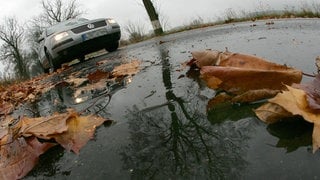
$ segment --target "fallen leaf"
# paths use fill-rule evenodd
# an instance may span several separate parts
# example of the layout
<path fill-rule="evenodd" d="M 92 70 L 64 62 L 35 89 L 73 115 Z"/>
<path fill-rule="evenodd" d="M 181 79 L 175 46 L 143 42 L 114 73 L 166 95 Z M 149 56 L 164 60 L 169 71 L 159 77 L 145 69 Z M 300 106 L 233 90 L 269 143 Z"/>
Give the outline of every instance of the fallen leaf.
<path fill-rule="evenodd" d="M 303 117 L 306 121 L 313 123 L 320 120 L 320 113 L 315 112 L 310 110 L 309 107 L 307 100 L 306 93 L 302 90 L 294 88 L 287 86 L 288 90 L 289 91 L 284 91 L 273 98 L 269 100 L 269 102 L 277 104 L 284 108 L 286 110 L 294 115 L 299 115 Z"/>
<path fill-rule="evenodd" d="M 255 112 L 259 119 L 268 123 L 272 123 L 287 117 L 289 117 L 296 115 L 303 117 L 307 121 L 314 124 L 314 128 L 312 137 L 313 145 L 313 152 L 319 149 L 320 145 L 320 116 L 320 112 L 315 110 L 311 109 L 307 100 L 307 95 L 304 90 L 298 89 L 288 86 L 286 86 L 288 90 L 277 94 L 274 98 L 270 99 L 268 103 L 258 108 Z M 287 116 L 285 113 L 279 113 L 284 110 L 288 112 Z"/>
<path fill-rule="evenodd" d="M 14 105 L 12 103 L 6 102 L 4 102 L 0 104 L 0 115 L 6 115 L 12 113 L 14 109 Z"/>
<path fill-rule="evenodd" d="M 213 98 L 209 101 L 207 106 L 207 110 L 209 110 L 220 104 L 225 103 L 248 103 L 256 101 L 258 99 L 270 98 L 275 96 L 279 91 L 280 90 L 272 90 L 264 89 L 260 89 L 258 90 L 250 90 L 242 94 L 238 95 L 231 95 L 224 92 L 220 93 Z"/>
<path fill-rule="evenodd" d="M 87 77 L 91 83 L 99 82 L 100 80 L 110 78 L 108 77 L 112 74 L 109 72 L 105 72 L 98 69 L 99 70 L 97 70 L 94 72 L 89 74 Z"/>
<path fill-rule="evenodd" d="M 315 122 L 317 123 L 314 123 L 314 125 L 312 137 L 313 153 L 315 153 L 320 147 L 320 126 L 319 122 Z"/>
<path fill-rule="evenodd" d="M 294 84 L 293 87 L 298 88 L 306 92 L 307 96 L 308 105 L 310 109 L 318 111 L 320 110 L 320 74 L 318 74 L 313 80 L 313 81 L 307 83 L 301 84 Z"/>
<path fill-rule="evenodd" d="M 219 56 L 223 53 L 219 51 L 215 51 L 207 50 L 205 51 L 197 51 L 191 52 L 193 58 L 190 63 L 188 63 L 189 65 L 194 63 L 198 66 L 196 67 L 202 68 L 204 66 L 211 66 L 216 65 L 218 64 L 221 57 Z"/>
<path fill-rule="evenodd" d="M 137 60 L 134 60 L 129 63 L 123 64 L 118 66 L 113 69 L 112 74 L 115 77 L 119 77 L 129 75 L 133 75 L 139 72 L 140 70 L 140 66 L 141 62 Z"/>
<path fill-rule="evenodd" d="M 232 67 L 210 66 L 205 66 L 201 68 L 201 78 L 207 82 L 208 87 L 215 89 L 219 88 L 220 89 L 236 94 L 240 94 L 250 90 L 265 89 L 280 90 L 285 88 L 284 84 L 290 85 L 293 83 L 299 83 L 302 78 L 302 72 L 298 70 L 288 68 L 286 71 L 268 70 L 250 69 L 246 68 Z"/>
<path fill-rule="evenodd" d="M 273 103 L 266 103 L 254 110 L 255 113 L 258 118 L 264 122 L 268 124 L 272 124 L 277 122 L 284 118 L 290 117 L 294 116 L 289 112 L 285 110 L 285 109 L 278 105 Z"/>
<path fill-rule="evenodd" d="M 278 92 L 279 94 L 280 90 L 260 89 L 256 89 L 258 90 L 250 90 L 239 95 L 234 96 L 231 101 L 233 102 L 246 103 L 253 102 L 257 100 L 258 99 L 266 99 L 274 97 Z"/>
<path fill-rule="evenodd" d="M 91 139 L 92 139 L 96 128 L 106 121 L 106 120 L 100 117 L 90 115 L 88 116 L 73 116 L 69 118 L 67 123 L 68 129 L 66 132 L 59 134 L 55 134 L 50 136 L 53 138 L 62 146 L 67 150 L 71 150 L 77 154 L 79 154 L 80 149 Z"/>
<path fill-rule="evenodd" d="M 47 151 L 50 148 L 57 144 L 51 143 L 41 143 L 34 137 L 26 139 L 21 137 L 22 138 L 15 139 L 14 141 L 7 144 L 2 144 L 0 150 L 0 179 L 6 180 L 13 179 L 11 180 L 20 179 L 26 175 L 30 171 L 31 171 L 36 164 L 38 160 L 40 155 Z"/>
<path fill-rule="evenodd" d="M 89 80 L 86 78 L 77 78 L 73 76 L 69 76 L 67 80 L 64 80 L 68 83 L 71 84 L 75 87 L 79 87 L 80 86 Z"/>
<path fill-rule="evenodd" d="M 51 115 L 53 116 L 34 118 L 30 118 L 24 117 L 21 119 L 22 125 L 20 129 L 20 134 L 26 137 L 35 136 L 42 139 L 47 139 L 47 140 L 51 138 L 50 135 L 55 134 L 59 134 L 64 132 L 68 130 L 67 121 L 68 119 L 72 118 L 77 115 L 75 111 L 71 110 L 70 109 L 67 113 L 57 114 Z"/>

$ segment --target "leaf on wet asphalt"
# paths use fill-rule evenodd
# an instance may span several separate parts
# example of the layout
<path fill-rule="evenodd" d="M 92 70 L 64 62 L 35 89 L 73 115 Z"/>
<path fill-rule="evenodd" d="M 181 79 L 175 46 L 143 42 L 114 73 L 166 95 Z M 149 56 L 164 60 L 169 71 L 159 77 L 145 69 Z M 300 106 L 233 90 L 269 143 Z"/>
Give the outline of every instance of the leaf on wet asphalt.
<path fill-rule="evenodd" d="M 78 78 L 71 75 L 72 76 L 67 77 L 69 78 L 65 80 L 67 83 L 71 84 L 75 87 L 78 87 L 82 85 L 89 80 L 86 78 Z"/>
<path fill-rule="evenodd" d="M 214 97 L 209 101 L 207 106 L 207 110 L 209 110 L 220 104 L 227 103 L 248 103 L 256 101 L 258 99 L 264 99 L 273 97 L 280 91 L 278 90 L 258 89 L 260 90 L 250 90 L 242 94 L 238 95 L 231 95 L 224 92 L 220 93 Z"/>
<path fill-rule="evenodd" d="M 0 158 L 0 179 L 6 178 L 13 179 L 18 179 L 24 176 L 33 168 L 37 161 L 39 156 L 57 143 L 40 143 L 37 139 L 49 140 L 53 139 L 62 146 L 68 150 L 71 150 L 78 154 L 80 150 L 94 135 L 95 129 L 106 121 L 105 119 L 94 115 L 81 116 L 71 108 L 68 112 L 60 114 L 56 114 L 47 117 L 31 118 L 22 117 L 21 119 L 15 119 L 8 117 L 4 120 L 1 121 L 0 134 Z"/>
<path fill-rule="evenodd" d="M 317 56 L 316 58 L 316 62 L 315 62 L 317 69 L 318 75 L 320 72 L 320 56 Z"/>
<path fill-rule="evenodd" d="M 292 86 L 301 89 L 305 91 L 307 95 L 307 99 L 309 107 L 313 110 L 320 110 L 320 74 L 318 74 L 313 80 L 313 81 L 307 83 L 301 84 L 295 84 Z"/>
<path fill-rule="evenodd" d="M 314 124 L 313 137 L 312 135 L 313 141 L 313 152 L 319 149 L 320 145 L 320 127 L 319 129 L 320 123 L 320 112 L 316 110 L 310 108 L 310 106 L 307 100 L 307 93 L 303 90 L 287 86 L 286 85 L 287 90 L 277 94 L 274 98 L 270 99 L 268 103 L 258 108 L 255 112 L 259 119 L 265 122 L 272 123 L 287 117 L 289 117 L 297 115 L 303 117 L 307 121 Z M 284 110 L 289 113 L 286 115 L 285 113 L 281 114 Z M 279 116 L 277 115 L 282 114 Z"/>
<path fill-rule="evenodd" d="M 277 122 L 284 118 L 290 117 L 294 116 L 289 112 L 285 110 L 285 109 L 278 105 L 273 103 L 266 103 L 254 110 L 255 113 L 258 118 L 264 122 L 268 124 L 272 124 Z"/>
<path fill-rule="evenodd" d="M 302 72 L 296 69 L 270 62 L 267 60 L 256 56 L 237 53 L 214 51 L 207 51 L 192 52 L 193 58 L 191 62 L 197 65 L 201 70 L 201 76 L 206 82 L 208 87 L 215 89 L 221 89 L 225 91 L 239 95 L 246 92 L 246 91 L 262 89 L 278 90 L 285 89 L 284 84 L 289 85 L 300 82 L 302 78 Z"/>
<path fill-rule="evenodd" d="M 305 91 L 287 86 L 288 90 L 278 94 L 277 96 L 268 101 L 279 105 L 285 109 L 289 112 L 290 112 L 294 115 L 299 115 L 303 117 L 306 121 L 313 123 L 320 120 L 320 113 L 316 111 L 312 111 L 309 107 L 307 100 L 307 96 L 305 92 Z"/>
<path fill-rule="evenodd" d="M 315 122 L 317 123 L 314 123 L 313 133 L 312 136 L 313 152 L 314 154 L 320 147 L 320 124 L 319 122 Z"/>
<path fill-rule="evenodd" d="M 231 67 L 209 66 L 204 66 L 201 70 L 201 77 L 208 83 L 208 87 L 215 89 L 215 87 L 236 94 L 240 94 L 250 90 L 264 89 L 279 90 L 286 88 L 283 84 L 291 85 L 293 83 L 298 83 L 301 81 L 302 75 L 301 71 L 293 69 L 289 69 L 284 71 L 270 70 L 249 69 L 245 68 Z"/>
<path fill-rule="evenodd" d="M 140 66 L 141 62 L 138 60 L 133 60 L 129 63 L 123 64 L 118 66 L 113 69 L 112 74 L 114 77 L 118 77 L 130 75 L 133 75 L 139 72 L 140 70 Z"/>
<path fill-rule="evenodd" d="M 35 136 L 42 139 L 51 139 L 50 135 L 55 134 L 59 134 L 64 132 L 68 130 L 67 121 L 77 115 L 76 111 L 70 110 L 66 113 L 58 114 L 51 115 L 53 116 L 34 118 L 30 118 L 24 117 L 21 119 L 22 125 L 20 130 L 20 134 L 26 137 L 33 136 Z"/>
<path fill-rule="evenodd" d="M 88 116 L 73 116 L 69 118 L 67 123 L 68 129 L 66 132 L 59 134 L 51 135 L 51 137 L 55 139 L 58 143 L 66 149 L 71 150 L 77 154 L 79 154 L 80 149 L 91 139 L 92 139 L 96 128 L 97 127 L 104 123 L 106 120 L 100 117 L 90 115 Z"/>
<path fill-rule="evenodd" d="M 94 72 L 89 74 L 87 77 L 91 83 L 99 82 L 100 80 L 109 78 L 111 74 L 110 72 L 105 72 L 98 69 L 99 70 L 97 70 Z"/>
<path fill-rule="evenodd" d="M 16 139 L 12 142 L 8 143 L 4 142 L 1 146 L 0 151 L 0 179 L 20 179 L 26 175 L 36 164 L 38 160 L 40 155 L 42 154 L 50 148 L 57 144 L 51 143 L 40 143 L 37 138 L 34 137 L 25 139 L 21 137 Z"/>
<path fill-rule="evenodd" d="M 258 99 L 266 99 L 274 97 L 278 92 L 279 94 L 280 90 L 260 89 L 256 89 L 258 90 L 250 90 L 239 95 L 237 95 L 232 98 L 232 102 L 247 103 L 256 101 Z"/>
<path fill-rule="evenodd" d="M 4 103 L 0 104 L 0 115 L 6 115 L 11 113 L 14 109 L 14 105 L 12 103 L 6 102 L 2 102 Z"/>
<path fill-rule="evenodd" d="M 208 50 L 204 51 L 197 51 L 191 52 L 193 59 L 187 64 L 189 65 L 196 64 L 197 67 L 202 68 L 204 66 L 210 66 L 217 65 L 219 61 L 221 53 L 220 51 L 215 51 Z"/>

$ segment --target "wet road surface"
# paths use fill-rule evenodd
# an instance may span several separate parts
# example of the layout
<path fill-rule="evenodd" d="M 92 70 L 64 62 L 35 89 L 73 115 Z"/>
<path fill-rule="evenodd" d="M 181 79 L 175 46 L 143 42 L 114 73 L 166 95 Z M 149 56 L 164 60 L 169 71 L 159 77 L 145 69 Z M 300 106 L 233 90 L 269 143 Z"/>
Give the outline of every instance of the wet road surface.
<path fill-rule="evenodd" d="M 298 120 L 291 123 L 281 123 L 274 125 L 266 125 L 256 118 L 251 110 L 261 104 L 237 105 L 228 105 L 206 112 L 207 103 L 216 93 L 212 90 L 207 88 L 198 78 L 197 72 L 190 72 L 188 68 L 182 69 L 181 63 L 191 59 L 190 51 L 209 49 L 214 49 L 224 51 L 227 46 L 229 51 L 256 55 L 281 64 L 285 64 L 302 70 L 307 73 L 316 72 L 315 59 L 320 53 L 319 49 L 320 37 L 320 19 L 299 19 L 297 20 L 273 20 L 274 24 L 265 21 L 238 23 L 200 29 L 157 38 L 122 48 L 116 52 L 103 55 L 82 64 L 75 64 L 72 71 L 81 70 L 84 74 L 93 71 L 95 63 L 107 59 L 112 60 L 104 66 L 104 70 L 111 70 L 114 65 L 118 65 L 123 61 L 137 59 L 142 61 L 140 72 L 132 77 L 126 77 L 121 81 L 107 86 L 98 92 L 92 92 L 87 96 L 95 102 L 93 106 L 88 108 L 86 103 L 78 104 L 72 101 L 72 90 L 65 88 L 53 90 L 44 95 L 43 99 L 36 105 L 40 115 L 46 115 L 52 112 L 72 107 L 80 111 L 84 109 L 115 121 L 110 125 L 106 125 L 98 128 L 95 139 L 91 141 L 80 151 L 80 155 L 65 151 L 60 147 L 55 147 L 42 156 L 39 165 L 24 179 L 273 179 L 315 179 L 320 178 L 320 152 L 313 154 L 311 142 L 312 125 L 303 122 Z M 104 96 L 104 91 L 108 91 L 111 96 Z M 304 81 L 310 80 L 304 77 Z"/>

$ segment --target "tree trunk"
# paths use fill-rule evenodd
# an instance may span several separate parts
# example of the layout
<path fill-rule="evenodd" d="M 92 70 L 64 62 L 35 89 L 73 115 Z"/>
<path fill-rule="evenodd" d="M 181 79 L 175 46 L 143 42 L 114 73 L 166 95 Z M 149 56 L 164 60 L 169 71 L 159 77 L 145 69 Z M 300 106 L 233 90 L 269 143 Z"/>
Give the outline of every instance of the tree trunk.
<path fill-rule="evenodd" d="M 152 0 L 143 0 L 144 5 L 151 21 L 154 31 L 154 32 L 156 35 L 160 35 L 163 34 L 163 30 L 161 24 L 160 24 L 158 15 L 151 1 Z"/>

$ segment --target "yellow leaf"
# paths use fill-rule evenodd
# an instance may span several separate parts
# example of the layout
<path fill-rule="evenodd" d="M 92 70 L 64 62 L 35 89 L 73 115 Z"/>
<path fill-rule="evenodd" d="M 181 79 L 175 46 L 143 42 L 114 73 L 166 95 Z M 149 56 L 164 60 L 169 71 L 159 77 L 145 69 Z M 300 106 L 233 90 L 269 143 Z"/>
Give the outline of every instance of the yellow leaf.
<path fill-rule="evenodd" d="M 273 103 L 265 103 L 257 109 L 254 110 L 255 113 L 258 118 L 266 123 L 270 124 L 275 123 L 282 119 L 283 118 L 290 117 L 294 116 L 289 112 L 285 110 L 285 109 L 278 105 Z"/>
<path fill-rule="evenodd" d="M 50 136 L 50 137 L 54 138 L 57 142 L 67 150 L 71 150 L 77 154 L 79 154 L 80 149 L 91 139 L 92 139 L 96 128 L 106 121 L 106 120 L 102 118 L 97 116 L 90 115 L 88 116 L 73 116 L 69 118 L 67 123 L 68 129 L 66 132 L 59 134 L 54 134 Z"/>
<path fill-rule="evenodd" d="M 315 111 L 311 111 L 308 106 L 307 97 L 305 91 L 287 86 L 288 90 L 278 94 L 277 96 L 268 101 L 279 105 L 294 115 L 299 115 L 303 117 L 306 121 L 313 123 L 320 120 L 320 113 L 319 113 Z"/>
<path fill-rule="evenodd" d="M 313 133 L 312 136 L 313 152 L 314 154 L 320 147 L 320 125 L 317 121 L 317 123 L 314 123 Z"/>

